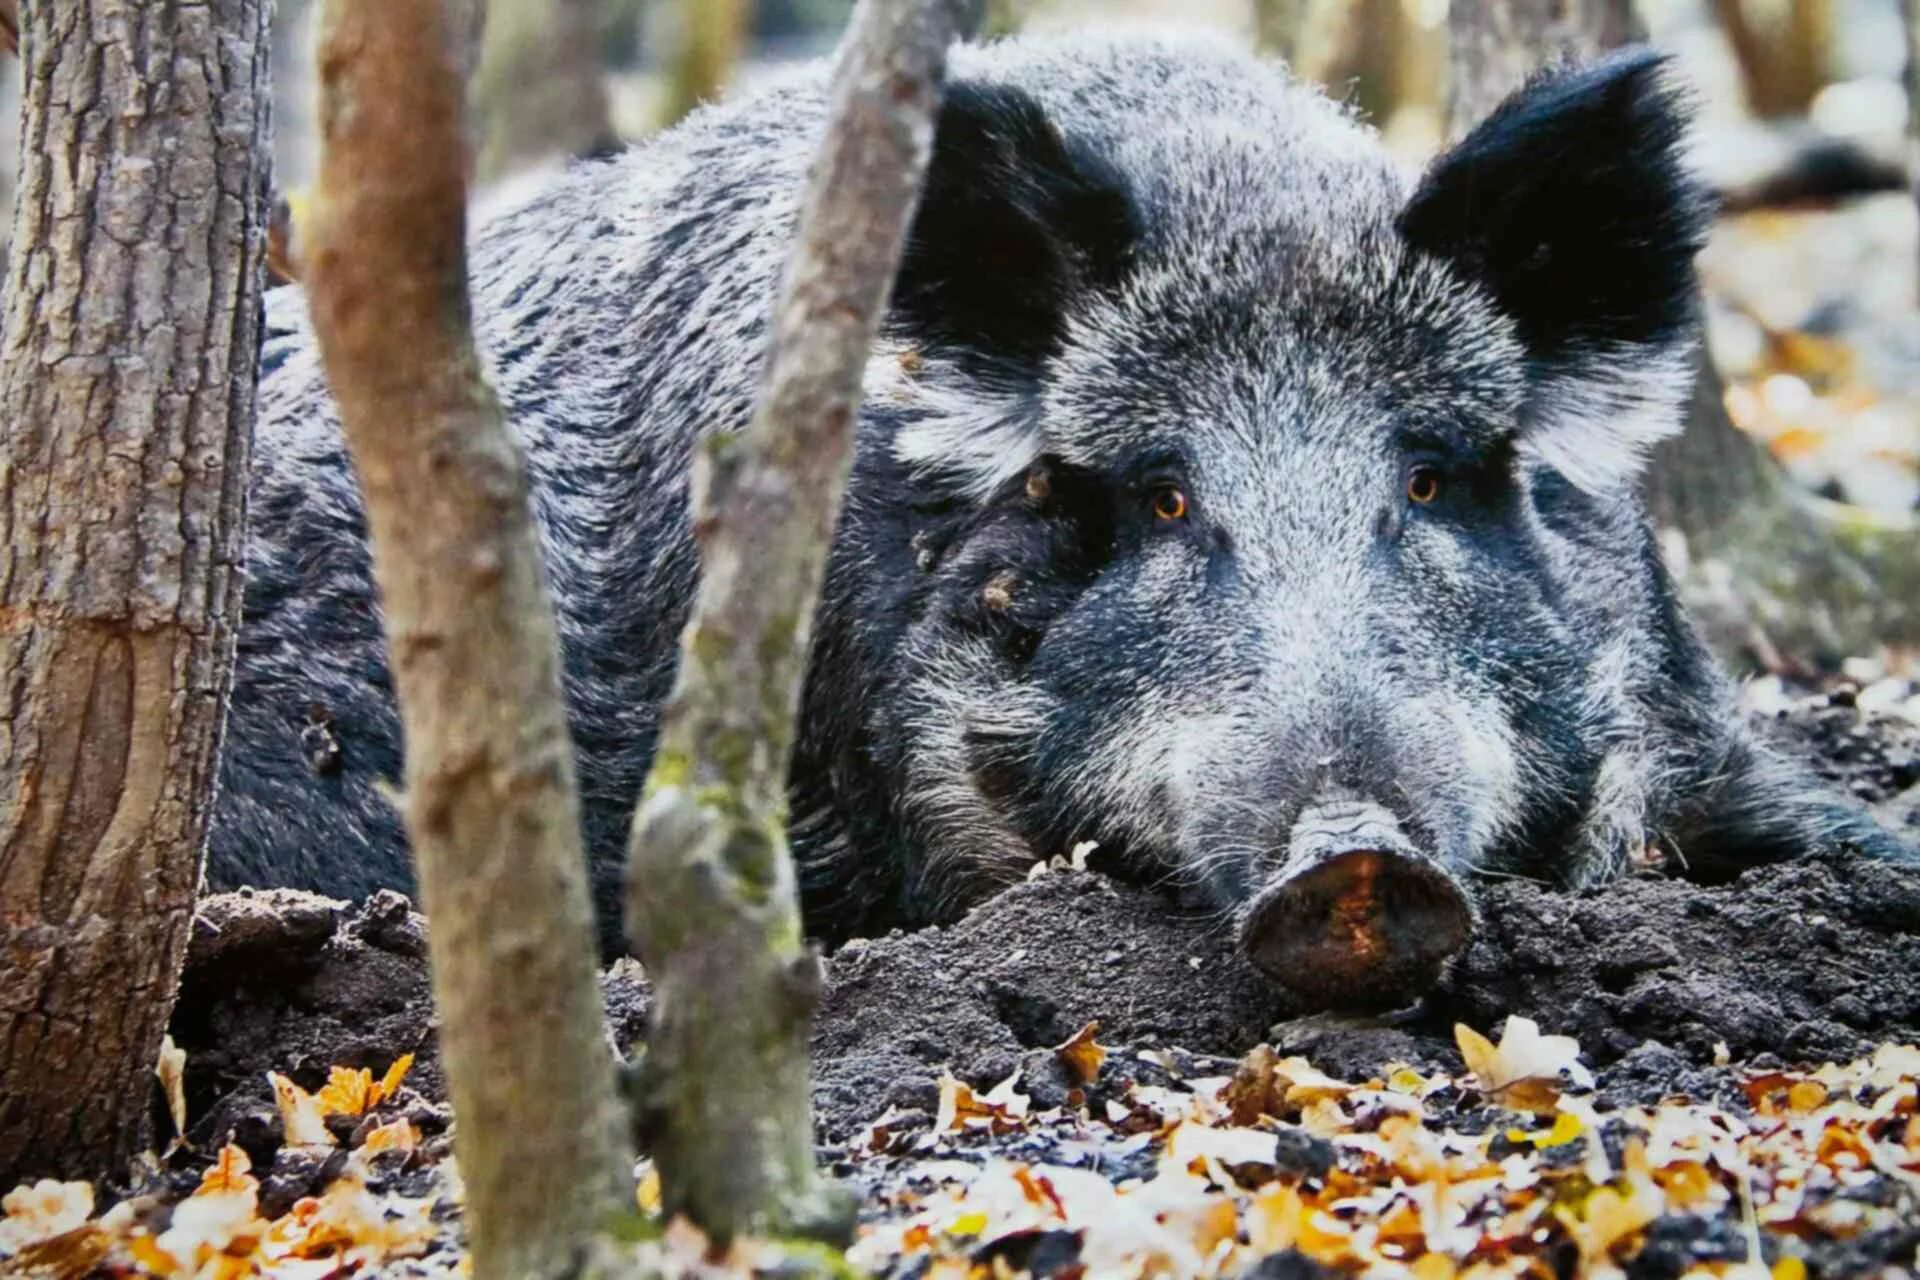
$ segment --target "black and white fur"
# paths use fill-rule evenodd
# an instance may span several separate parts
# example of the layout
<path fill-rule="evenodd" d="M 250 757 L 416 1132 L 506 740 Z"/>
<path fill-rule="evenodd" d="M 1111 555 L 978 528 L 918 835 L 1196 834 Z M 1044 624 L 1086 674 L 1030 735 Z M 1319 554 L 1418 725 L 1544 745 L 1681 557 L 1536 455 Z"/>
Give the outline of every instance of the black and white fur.
<path fill-rule="evenodd" d="M 1898 843 L 1755 741 L 1675 600 L 1635 491 L 1648 448 L 1679 429 L 1696 333 L 1692 269 L 1708 210 L 1678 160 L 1683 111 L 1655 56 L 1638 52 L 1540 78 L 1411 183 L 1365 127 L 1281 70 L 1201 39 L 1059 36 L 957 51 L 926 191 L 869 376 L 856 462 L 819 616 L 790 802 L 812 931 L 832 936 L 945 917 L 1077 840 L 1098 840 L 1116 863 L 1182 880 L 1227 912 L 1270 870 L 1302 805 L 1332 788 L 1377 797 L 1433 855 L 1461 871 L 1499 867 L 1579 885 L 1606 881 L 1651 846 L 1707 873 L 1848 841 L 1898 856 Z M 618 159 L 584 164 L 478 225 L 471 252 L 479 340 L 528 458 L 561 632 L 591 858 L 606 919 L 697 570 L 685 522 L 689 453 L 699 432 L 743 426 L 756 388 L 770 306 L 825 102 L 819 69 L 751 100 L 713 109 Z M 403 830 L 380 785 L 400 773 L 400 746 L 357 498 L 298 290 L 271 295 L 244 624 L 209 864 L 212 885 L 293 884 L 348 897 L 410 882 Z M 1408 500 L 1412 468 L 1441 479 L 1433 502 Z M 1175 488 L 1188 508 L 1176 521 L 1153 512 Z"/>

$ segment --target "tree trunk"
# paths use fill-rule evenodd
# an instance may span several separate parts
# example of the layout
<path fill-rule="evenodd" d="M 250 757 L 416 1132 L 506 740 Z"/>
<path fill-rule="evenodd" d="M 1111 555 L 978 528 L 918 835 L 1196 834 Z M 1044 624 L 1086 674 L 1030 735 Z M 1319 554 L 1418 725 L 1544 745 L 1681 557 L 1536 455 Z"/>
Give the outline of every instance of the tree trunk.
<path fill-rule="evenodd" d="M 471 332 L 465 261 L 464 87 L 457 45 L 440 0 L 335 0 L 325 5 L 321 36 L 321 163 L 303 261 L 314 327 L 363 493 L 406 747 L 405 817 L 429 924 L 430 959 L 476 1278 L 557 1275 L 610 1214 L 629 1202 L 622 1113 L 601 1022 L 596 957 L 554 623 L 544 586 L 523 461 L 477 359 Z"/>
<path fill-rule="evenodd" d="M 1449 135 L 1457 138 L 1477 123 L 1536 70 L 1569 58 L 1587 58 L 1636 38 L 1637 29 L 1630 0 L 1456 0 L 1448 8 L 1451 78 L 1449 97 Z"/>
<path fill-rule="evenodd" d="M 749 15 L 747 0 L 674 0 L 674 37 L 670 51 L 668 95 L 662 114 L 662 127 L 673 124 L 701 104 L 715 100 L 724 88 L 740 55 Z"/>
<path fill-rule="evenodd" d="M 1827 81 L 1832 57 L 1833 33 L 1832 0 L 1787 0 L 1783 3 L 1753 5 L 1751 0 L 1714 0 L 1713 6 L 1739 67 L 1747 105 L 1757 117 L 1768 118 L 1803 116 Z"/>
<path fill-rule="evenodd" d="M 1730 661 L 1772 670 L 1831 666 L 1844 657 L 1873 651 L 1881 643 L 1911 643 L 1920 637 L 1920 539 L 1911 522 L 1890 521 L 1800 492 L 1757 443 L 1733 425 L 1724 408 L 1722 383 L 1704 357 L 1686 430 L 1657 449 L 1648 477 L 1648 510 L 1665 535 L 1666 556 L 1696 621 L 1714 649 Z"/>
<path fill-rule="evenodd" d="M 712 439 L 695 460 L 694 523 L 703 572 L 632 843 L 628 906 L 631 933 L 656 986 L 647 1062 L 648 1122 L 668 1213 L 684 1212 L 719 1240 L 749 1233 L 823 1234 L 850 1228 L 847 1207 L 814 1169 L 807 1080 L 807 1031 L 820 980 L 819 959 L 804 945 L 785 830 L 787 769 L 814 611 L 850 458 L 861 380 L 928 159 L 936 98 L 960 0 L 861 0 L 837 68 L 825 141 L 815 161 L 774 320 L 767 372 L 754 418 L 742 435 Z"/>
<path fill-rule="evenodd" d="M 108 1175 L 147 1144 L 152 1072 L 174 995 L 196 893 L 240 605 L 244 498 L 255 391 L 268 159 L 268 5 L 259 0 L 180 5 L 118 0 L 30 4 L 23 17 L 24 122 L 0 367 L 0 639 L 8 715 L 0 740 L 0 1186 L 31 1175 Z"/>
<path fill-rule="evenodd" d="M 1920 538 L 1798 494 L 1758 444 L 1735 428 L 1725 413 L 1719 380 L 1704 353 L 1685 431 L 1656 449 L 1647 480 L 1649 512 L 1665 533 L 1670 565 L 1695 619 L 1721 658 L 1737 664 L 1774 667 L 1868 652 L 1883 642 L 1912 643 L 1920 633 Z M 1591 56 L 1632 36 L 1632 13 L 1625 0 L 1455 0 L 1449 11 L 1454 81 L 1451 99 L 1451 134 L 1462 134 L 1537 67 L 1558 58 Z"/>
<path fill-rule="evenodd" d="M 475 176 L 484 185 L 532 164 L 555 157 L 588 155 L 616 144 L 600 62 L 600 7 L 596 0 L 459 0 L 449 7 L 455 28 L 465 25 L 484 2 L 478 69 L 474 78 L 473 98 L 480 141 Z"/>
<path fill-rule="evenodd" d="M 1022 28 L 1031 0 L 986 0 L 985 14 L 980 25 L 980 37 L 987 39 L 1014 35 Z"/>
<path fill-rule="evenodd" d="M 1904 78 L 1908 96 L 1907 153 L 1916 201 L 1920 203 L 1920 0 L 1901 0 L 1906 46 Z"/>

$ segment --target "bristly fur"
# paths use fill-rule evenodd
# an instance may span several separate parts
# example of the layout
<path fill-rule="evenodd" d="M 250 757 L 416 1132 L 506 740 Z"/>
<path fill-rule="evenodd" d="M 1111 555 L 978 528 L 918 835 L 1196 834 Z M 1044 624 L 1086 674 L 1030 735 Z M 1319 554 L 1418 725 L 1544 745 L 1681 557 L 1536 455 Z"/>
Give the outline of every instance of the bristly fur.
<path fill-rule="evenodd" d="M 1706 872 L 1846 841 L 1897 857 L 1901 846 L 1754 740 L 1677 605 L 1634 491 L 1647 446 L 1677 429 L 1695 326 L 1691 262 L 1706 212 L 1679 159 L 1683 109 L 1656 59 L 1638 53 L 1537 79 L 1410 187 L 1369 132 L 1281 70 L 1204 41 L 1061 35 L 957 51 L 928 185 L 869 375 L 854 472 L 833 550 L 794 762 L 791 830 L 814 932 L 834 936 L 944 917 L 1081 838 L 1101 841 L 1114 865 L 1179 879 L 1228 910 L 1270 871 L 1296 813 L 1329 787 L 1372 797 L 1456 870 L 1506 866 L 1580 885 L 1608 879 L 1651 843 Z M 685 514 L 689 457 L 700 433 L 741 427 L 758 383 L 767 318 L 824 99 L 815 69 L 609 161 L 586 164 L 478 219 L 471 252 L 478 337 L 529 462 L 560 629 L 594 878 L 611 937 L 627 824 L 646 769 L 697 571 Z M 212 884 L 293 884 L 345 896 L 409 882 L 404 833 L 381 788 L 402 762 L 358 502 L 298 291 L 271 295 L 243 631 L 209 863 Z M 1442 478 L 1431 502 L 1407 497 L 1415 468 Z"/>

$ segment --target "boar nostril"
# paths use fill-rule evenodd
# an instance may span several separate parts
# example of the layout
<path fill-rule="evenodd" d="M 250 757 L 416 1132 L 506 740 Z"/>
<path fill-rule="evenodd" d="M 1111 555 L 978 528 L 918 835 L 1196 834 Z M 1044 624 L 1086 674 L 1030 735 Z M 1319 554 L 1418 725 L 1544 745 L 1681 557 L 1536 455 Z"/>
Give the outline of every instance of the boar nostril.
<path fill-rule="evenodd" d="M 1407 1004 L 1433 984 L 1446 961 L 1467 942 L 1473 915 L 1464 890 L 1444 867 L 1412 846 L 1385 808 L 1365 802 L 1342 801 L 1312 807 L 1294 827 L 1286 863 L 1255 896 L 1241 919 L 1240 940 L 1251 961 L 1317 1008 L 1382 1009 Z"/>

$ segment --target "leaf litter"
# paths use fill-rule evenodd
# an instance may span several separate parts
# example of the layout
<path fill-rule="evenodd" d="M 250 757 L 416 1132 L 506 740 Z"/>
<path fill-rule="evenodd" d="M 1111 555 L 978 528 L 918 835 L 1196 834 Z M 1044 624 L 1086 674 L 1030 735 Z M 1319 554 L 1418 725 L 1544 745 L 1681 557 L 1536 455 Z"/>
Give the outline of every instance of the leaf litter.
<path fill-rule="evenodd" d="M 1570 893 L 1516 880 L 1484 887 L 1482 930 L 1451 973 L 1414 1009 L 1368 1022 L 1304 1016 L 1243 963 L 1207 917 L 1088 871 L 1082 851 L 948 926 L 845 945 L 833 958 L 813 1047 L 821 1154 L 865 1203 L 854 1263 L 893 1276 L 1445 1276 L 1814 1277 L 1913 1274 L 1920 1248 L 1920 1130 L 1914 1101 L 1920 1042 L 1920 873 L 1838 857 L 1754 869 L 1723 885 L 1692 884 L 1647 870 L 1598 893 Z M 424 1276 L 463 1272 L 461 1208 L 419 920 L 396 894 L 356 907 L 278 891 L 225 895 L 203 904 L 159 1084 L 171 1144 L 121 1184 L 39 1183 L 7 1193 L 0 1222 L 0 1275 Z M 1897 829 L 1914 826 L 1920 693 L 1908 675 L 1859 662 L 1825 688 L 1750 685 L 1755 713 Z M 779 1267 L 778 1249 L 749 1241 L 716 1258 L 689 1225 L 664 1223 L 653 1249 L 664 1274 L 745 1274 Z M 631 1045 L 646 1027 L 645 975 L 625 961 L 602 976 L 612 1040 Z M 658 1213 L 658 1179 L 641 1163 L 639 1207 Z"/>

